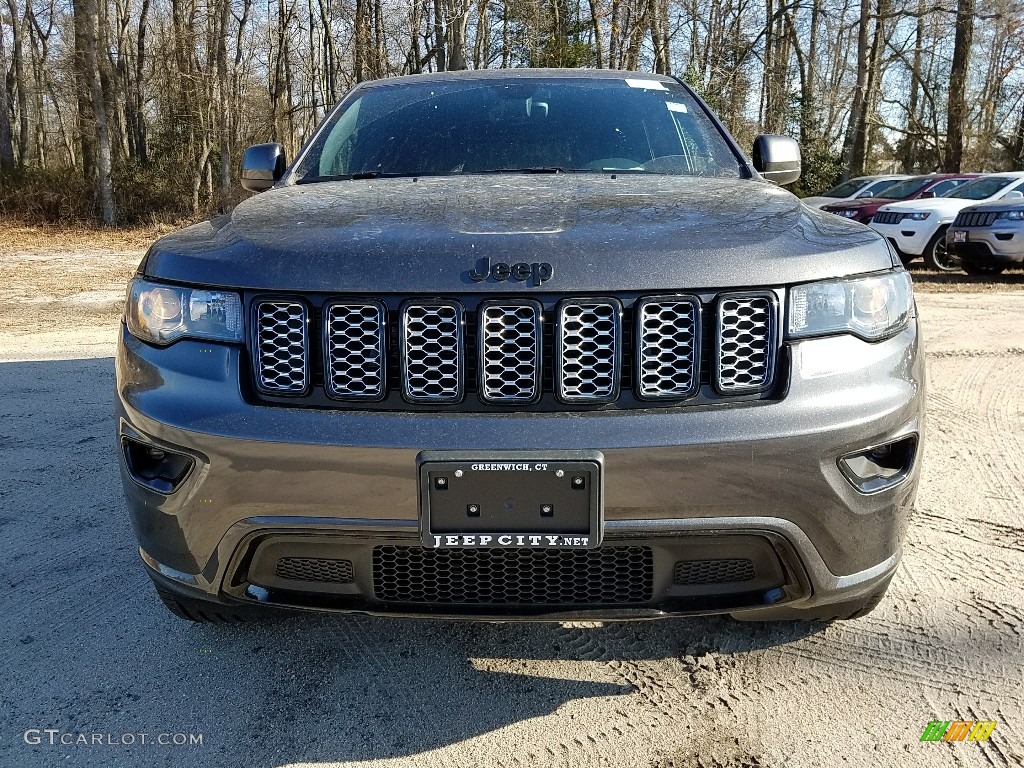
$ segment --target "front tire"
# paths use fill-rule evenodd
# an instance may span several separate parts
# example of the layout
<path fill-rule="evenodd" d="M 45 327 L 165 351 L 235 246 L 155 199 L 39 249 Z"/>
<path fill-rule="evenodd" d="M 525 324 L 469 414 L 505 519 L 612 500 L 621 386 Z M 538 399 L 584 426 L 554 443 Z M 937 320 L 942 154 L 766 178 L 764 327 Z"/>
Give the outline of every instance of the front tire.
<path fill-rule="evenodd" d="M 764 612 L 759 615 L 748 617 L 741 613 L 733 614 L 733 618 L 742 621 L 792 621 L 827 622 L 858 619 L 871 613 L 881 602 L 885 595 L 890 583 L 891 577 L 870 593 L 857 599 L 811 608 L 788 608 L 784 606 L 774 611 Z"/>
<path fill-rule="evenodd" d="M 161 601 L 168 610 L 177 617 L 194 623 L 217 624 L 237 624 L 255 621 L 259 617 L 252 613 L 208 601 L 189 598 L 179 596 L 157 586 L 156 591 Z"/>
<path fill-rule="evenodd" d="M 946 246 L 945 238 L 947 227 L 940 227 L 926 247 L 924 253 L 925 264 L 931 269 L 942 272 L 951 273 L 960 271 L 961 267 L 960 259 L 949 252 Z"/>

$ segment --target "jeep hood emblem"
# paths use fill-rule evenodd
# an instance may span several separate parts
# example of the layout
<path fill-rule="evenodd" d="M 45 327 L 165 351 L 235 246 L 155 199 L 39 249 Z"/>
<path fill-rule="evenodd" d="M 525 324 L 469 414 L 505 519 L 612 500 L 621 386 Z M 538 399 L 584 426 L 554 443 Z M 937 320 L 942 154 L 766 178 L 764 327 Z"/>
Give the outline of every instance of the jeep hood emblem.
<path fill-rule="evenodd" d="M 476 266 L 468 271 L 468 277 L 475 282 L 482 282 L 490 278 L 497 282 L 503 282 L 510 279 L 520 282 L 526 281 L 532 276 L 534 285 L 539 286 L 554 276 L 554 268 L 549 262 L 535 262 L 531 263 L 521 262 L 513 264 L 498 262 L 492 264 L 489 257 L 478 259 Z"/>

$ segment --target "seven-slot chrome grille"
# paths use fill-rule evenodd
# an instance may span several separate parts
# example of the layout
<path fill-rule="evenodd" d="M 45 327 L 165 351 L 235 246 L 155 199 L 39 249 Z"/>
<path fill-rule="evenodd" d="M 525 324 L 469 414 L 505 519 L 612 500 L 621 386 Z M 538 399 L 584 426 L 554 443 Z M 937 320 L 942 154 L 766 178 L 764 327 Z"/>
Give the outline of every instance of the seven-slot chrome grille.
<path fill-rule="evenodd" d="M 763 396 L 774 385 L 779 315 L 776 294 L 765 291 L 645 296 L 628 301 L 617 298 L 566 298 L 544 306 L 536 300 L 512 298 L 462 302 L 452 299 L 336 299 L 315 301 L 256 298 L 253 303 L 252 358 L 258 393 L 327 406 L 334 402 L 379 402 L 384 409 L 400 409 L 402 402 L 424 405 L 455 405 L 471 397 L 486 406 L 539 407 L 543 409 L 616 403 L 621 407 L 645 407 L 643 401 L 666 404 L 696 398 L 698 402 L 745 395 Z"/>
<path fill-rule="evenodd" d="M 992 225 L 997 219 L 997 214 L 990 212 L 962 212 L 957 215 L 952 226 L 963 227 L 987 227 Z"/>
<path fill-rule="evenodd" d="M 872 223 L 885 224 L 899 224 L 908 214 L 901 212 L 893 211 L 891 212 L 879 212 L 875 213 L 872 219 Z"/>

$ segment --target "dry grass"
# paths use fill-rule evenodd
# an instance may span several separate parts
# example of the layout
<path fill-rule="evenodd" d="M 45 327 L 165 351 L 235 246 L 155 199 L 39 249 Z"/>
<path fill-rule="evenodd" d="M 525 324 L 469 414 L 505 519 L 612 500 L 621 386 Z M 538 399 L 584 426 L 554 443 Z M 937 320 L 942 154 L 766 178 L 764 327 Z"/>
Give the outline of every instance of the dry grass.
<path fill-rule="evenodd" d="M 910 269 L 914 282 L 915 291 L 925 293 L 980 293 L 1018 291 L 1024 290 L 1024 269 L 1008 270 L 1000 275 L 975 277 L 960 273 L 940 273 L 927 270 L 917 264 L 912 264 Z"/>
<path fill-rule="evenodd" d="M 0 255 L 18 252 L 104 250 L 118 251 L 147 249 L 155 239 L 178 228 L 176 224 L 163 224 L 126 228 L 108 228 L 77 225 L 62 226 L 54 225 L 32 225 L 0 219 Z"/>

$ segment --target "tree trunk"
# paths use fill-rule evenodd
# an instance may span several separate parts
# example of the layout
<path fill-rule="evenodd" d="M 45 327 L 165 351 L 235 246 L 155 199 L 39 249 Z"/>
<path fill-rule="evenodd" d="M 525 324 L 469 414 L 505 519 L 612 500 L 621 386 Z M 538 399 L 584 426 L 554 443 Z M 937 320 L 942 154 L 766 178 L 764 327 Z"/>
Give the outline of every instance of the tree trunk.
<path fill-rule="evenodd" d="M 871 12 L 871 0 L 861 0 L 860 22 L 858 32 L 857 55 L 857 81 L 851 106 L 849 120 L 844 140 L 843 149 L 844 171 L 841 177 L 845 180 L 852 176 L 860 175 L 861 171 L 853 166 L 854 159 L 859 153 L 862 157 L 863 145 L 857 146 L 858 142 L 863 142 L 863 129 L 869 80 L 870 46 L 868 31 L 868 22 Z"/>
<path fill-rule="evenodd" d="M 12 66 L 17 99 L 17 115 L 19 128 L 17 137 L 18 155 L 18 165 L 24 167 L 30 159 L 29 152 L 31 134 L 30 130 L 28 108 L 28 90 L 25 76 L 23 39 L 27 25 L 27 20 L 18 21 L 18 9 L 14 0 L 8 0 L 8 6 L 11 18 L 13 36 L 12 59 Z"/>
<path fill-rule="evenodd" d="M 76 5 L 83 2 L 85 6 L 85 56 L 86 74 L 89 85 L 93 112 L 95 119 L 96 157 L 96 168 L 98 176 L 99 198 L 101 213 L 104 224 L 114 225 L 116 217 L 111 176 L 112 166 L 111 148 L 107 120 L 106 106 L 100 76 L 96 33 L 99 23 L 97 0 L 77 0 Z"/>
<path fill-rule="evenodd" d="M 7 70 L 7 60 L 3 27 L 0 23 L 0 171 L 11 171 L 14 166 L 14 157 L 12 128 L 10 122 L 10 105 L 5 74 Z"/>
<path fill-rule="evenodd" d="M 946 148 L 943 159 L 943 171 L 948 172 L 960 172 L 962 164 L 964 144 L 963 133 L 966 128 L 965 121 L 968 110 L 966 102 L 966 89 L 976 9 L 976 0 L 958 0 L 953 53 L 948 94 Z"/>

